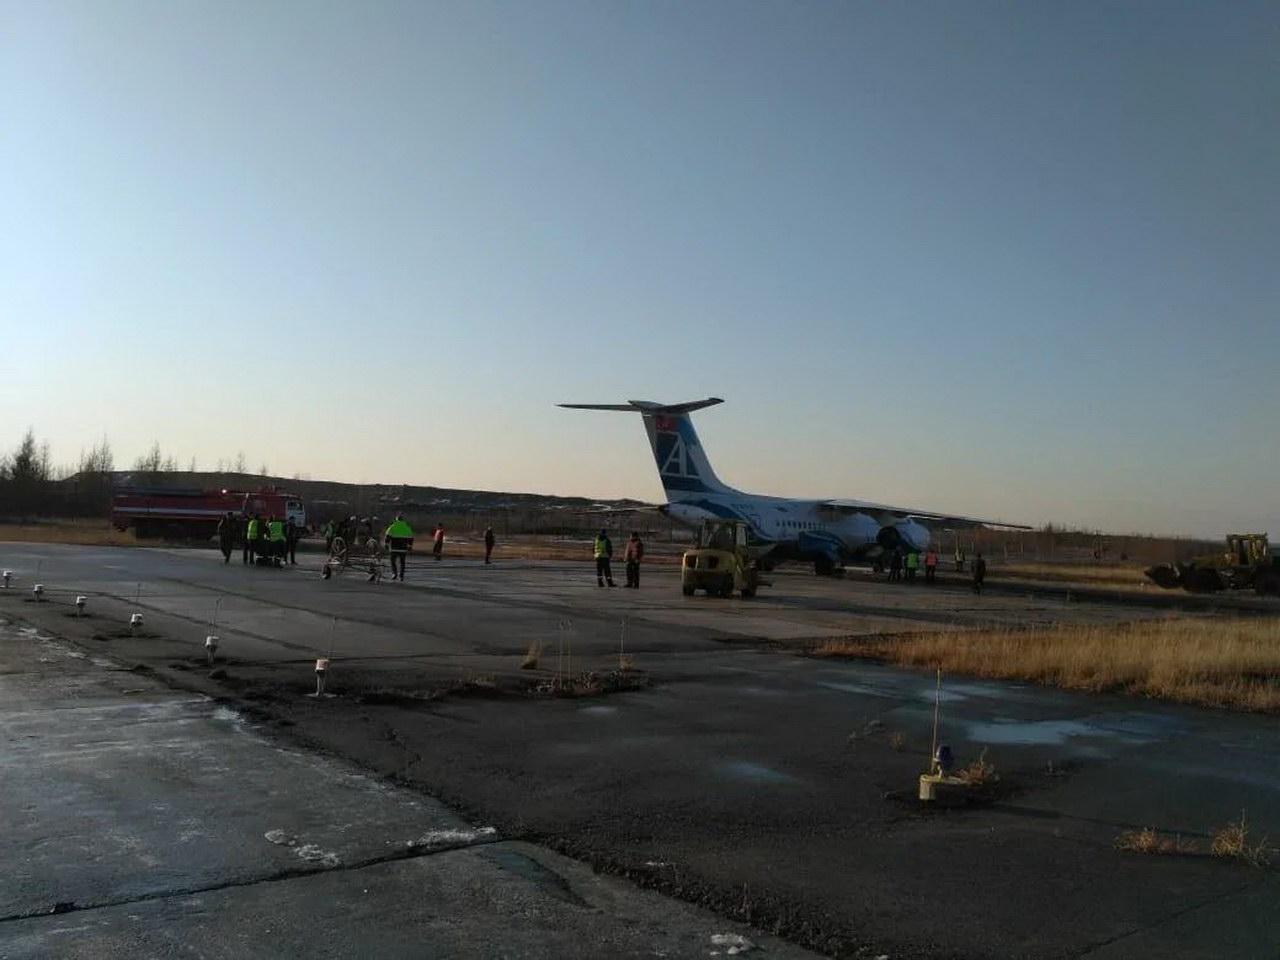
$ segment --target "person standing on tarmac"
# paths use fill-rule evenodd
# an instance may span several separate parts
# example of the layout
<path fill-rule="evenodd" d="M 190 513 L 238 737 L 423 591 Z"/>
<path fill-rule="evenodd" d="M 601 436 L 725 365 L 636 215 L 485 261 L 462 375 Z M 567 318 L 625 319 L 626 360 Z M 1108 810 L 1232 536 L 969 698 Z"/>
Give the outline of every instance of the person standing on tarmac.
<path fill-rule="evenodd" d="M 916 577 L 916 573 L 919 566 L 919 554 L 913 549 L 908 551 L 905 560 L 906 578 L 908 582 L 914 582 Z"/>
<path fill-rule="evenodd" d="M 934 582 L 938 564 L 938 554 L 931 544 L 924 557 L 925 576 L 925 580 L 928 584 Z"/>
<path fill-rule="evenodd" d="M 893 582 L 901 580 L 902 572 L 902 555 L 900 550 L 895 547 L 890 555 L 888 566 L 888 581 Z"/>
<path fill-rule="evenodd" d="M 441 561 L 445 537 L 443 525 L 438 523 L 433 534 L 433 556 L 436 561 Z"/>
<path fill-rule="evenodd" d="M 235 517 L 231 511 L 227 511 L 220 520 L 217 527 L 220 549 L 224 557 L 224 564 L 228 564 L 234 547 L 237 525 Z"/>
<path fill-rule="evenodd" d="M 639 589 L 640 564 L 644 554 L 644 545 L 637 532 L 633 530 L 626 545 L 624 557 L 627 582 L 626 587 Z"/>
<path fill-rule="evenodd" d="M 403 514 L 398 514 L 395 519 L 386 529 L 384 536 L 384 540 L 390 554 L 392 574 L 392 581 L 398 579 L 403 583 L 405 576 L 405 566 L 407 554 L 412 548 L 414 535 L 411 527 L 404 518 Z"/>
<path fill-rule="evenodd" d="M 296 566 L 296 547 L 301 534 L 301 530 L 294 522 L 292 518 L 286 519 L 285 528 L 286 545 L 289 563 Z"/>
<path fill-rule="evenodd" d="M 487 565 L 491 563 L 491 557 L 495 543 L 495 536 L 492 527 L 488 526 L 484 533 L 484 547 L 485 551 L 484 562 Z"/>
<path fill-rule="evenodd" d="M 601 529 L 594 542 L 593 550 L 596 566 L 597 579 L 599 587 L 605 587 L 606 580 L 610 588 L 616 586 L 612 579 L 611 568 L 612 544 L 606 530 Z"/>
<path fill-rule="evenodd" d="M 981 594 L 983 587 L 987 570 L 987 565 L 985 560 L 979 551 L 975 558 L 972 566 L 973 590 L 974 594 Z"/>
<path fill-rule="evenodd" d="M 272 558 L 279 561 L 279 565 L 283 566 L 286 556 L 287 544 L 284 523 L 272 515 L 267 525 L 270 545 L 269 553 Z"/>
<path fill-rule="evenodd" d="M 245 562 L 251 565 L 255 564 L 260 548 L 261 522 L 258 513 L 253 513 L 246 524 L 245 545 Z"/>

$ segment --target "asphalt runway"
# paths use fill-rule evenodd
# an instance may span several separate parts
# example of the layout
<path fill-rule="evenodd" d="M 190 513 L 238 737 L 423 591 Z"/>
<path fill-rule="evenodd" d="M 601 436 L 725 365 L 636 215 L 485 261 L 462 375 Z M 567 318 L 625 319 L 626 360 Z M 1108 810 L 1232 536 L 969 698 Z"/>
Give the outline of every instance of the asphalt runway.
<path fill-rule="evenodd" d="M 781 572 L 755 601 L 680 597 L 674 569 L 647 569 L 642 590 L 597 588 L 589 563 L 412 560 L 407 583 L 370 584 L 349 575 L 324 582 L 313 555 L 296 570 L 224 566 L 214 551 L 84 548 L 3 544 L 0 565 L 18 572 L 17 586 L 0 600 L 0 615 L 34 621 L 111 660 L 143 669 L 170 684 L 223 698 L 271 734 L 334 755 L 440 799 L 463 816 L 525 841 L 836 955 L 910 957 L 1269 957 L 1280 956 L 1279 880 L 1273 871 L 1202 856 L 1138 856 L 1113 849 L 1120 832 L 1149 825 L 1204 843 L 1209 831 L 1246 811 L 1256 833 L 1280 836 L 1280 751 L 1274 719 L 950 676 L 942 684 L 941 732 L 963 763 L 985 752 L 1002 777 L 993 801 L 963 809 L 924 810 L 913 800 L 916 776 L 928 766 L 934 677 L 867 664 L 807 659 L 796 652 L 817 638 L 997 624 L 1116 621 L 1166 615 L 1149 607 L 1068 598 L 1063 591 L 1001 591 L 998 581 L 980 598 L 961 586 L 894 585 Z M 644 687 L 588 697 L 538 697 L 530 689 L 563 673 L 610 675 L 622 654 L 638 668 Z M 330 701 L 308 700 L 317 656 L 331 656 Z M 221 637 L 216 673 L 204 666 L 203 641 L 211 629 Z M 70 617 L 75 593 L 89 597 L 90 620 Z M 145 616 L 144 636 L 131 637 L 124 625 L 133 610 Z M 35 575 L 45 583 L 48 602 L 35 604 L 27 591 Z M 537 671 L 519 668 L 531 648 L 542 650 Z"/>
<path fill-rule="evenodd" d="M 811 955 L 750 929 L 615 878 L 602 877 L 561 855 L 500 835 L 492 826 L 470 824 L 437 801 L 312 750 L 299 749 L 258 731 L 240 713 L 191 692 L 178 690 L 29 628 L 0 624 L 0 726 L 6 746 L 0 760 L 1 857 L 6 867 L 0 889 L 0 958 L 128 958 L 181 956 L 198 958 L 357 957 L 563 958 L 693 956 L 748 943 L 767 956 L 799 958 Z"/>

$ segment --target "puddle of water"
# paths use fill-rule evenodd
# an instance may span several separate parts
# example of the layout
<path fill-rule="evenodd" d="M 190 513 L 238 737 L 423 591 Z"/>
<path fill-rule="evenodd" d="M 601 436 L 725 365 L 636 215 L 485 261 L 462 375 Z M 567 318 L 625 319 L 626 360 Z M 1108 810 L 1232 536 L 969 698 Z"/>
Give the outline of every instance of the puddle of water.
<path fill-rule="evenodd" d="M 974 742 L 987 744 L 1034 745 L 1060 745 L 1071 737 L 1104 735 L 1087 723 L 1070 720 L 1056 720 L 1023 722 L 1008 720 L 996 720 L 991 722 L 971 723 L 967 725 L 967 738 Z"/>
<path fill-rule="evenodd" d="M 940 692 L 925 690 L 920 690 L 916 692 L 917 698 L 933 704 L 936 698 L 939 702 L 946 703 L 960 702 L 969 699 L 970 694 L 951 690 L 944 689 Z"/>
<path fill-rule="evenodd" d="M 896 696 L 893 692 L 863 684 L 843 682 L 820 681 L 818 685 L 825 688 L 845 692 L 883 698 L 892 698 Z"/>
<path fill-rule="evenodd" d="M 580 708 L 580 712 L 587 715 L 600 716 L 612 715 L 617 713 L 617 707 L 608 705 L 593 705 Z"/>
<path fill-rule="evenodd" d="M 760 764 L 749 761 L 723 761 L 718 766 L 720 771 L 734 778 L 761 783 L 788 784 L 798 784 L 802 781 L 789 775 Z"/>

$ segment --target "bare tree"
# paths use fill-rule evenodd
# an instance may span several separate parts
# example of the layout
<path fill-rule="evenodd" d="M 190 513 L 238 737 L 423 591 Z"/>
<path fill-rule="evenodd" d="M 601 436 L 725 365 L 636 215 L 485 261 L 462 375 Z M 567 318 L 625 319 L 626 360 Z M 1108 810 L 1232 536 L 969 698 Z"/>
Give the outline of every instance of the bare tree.
<path fill-rule="evenodd" d="M 264 461 L 260 467 L 258 471 L 259 475 L 263 476 L 267 476 L 269 471 L 268 465 Z"/>
<path fill-rule="evenodd" d="M 164 465 L 159 442 L 155 441 L 149 451 L 135 460 L 133 467 L 134 471 L 154 474 L 159 473 Z"/>
<path fill-rule="evenodd" d="M 234 472 L 242 474 L 246 472 L 246 463 L 245 456 L 243 451 L 239 451 L 234 463 Z"/>
<path fill-rule="evenodd" d="M 104 434 L 100 442 L 86 453 L 82 453 L 78 464 L 74 510 L 91 515 L 103 513 L 109 505 L 113 486 L 114 457 L 108 440 Z"/>

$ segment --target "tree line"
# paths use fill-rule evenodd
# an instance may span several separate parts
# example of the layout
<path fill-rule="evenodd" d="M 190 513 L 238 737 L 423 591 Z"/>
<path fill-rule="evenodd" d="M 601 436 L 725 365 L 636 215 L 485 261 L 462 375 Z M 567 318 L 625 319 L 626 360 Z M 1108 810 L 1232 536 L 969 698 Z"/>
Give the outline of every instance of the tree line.
<path fill-rule="evenodd" d="M 20 520 L 49 516 L 74 517 L 105 517 L 109 511 L 116 484 L 116 464 L 111 444 L 105 436 L 89 450 L 81 452 L 77 461 L 71 464 L 54 465 L 48 441 L 39 441 L 30 427 L 15 450 L 0 454 L 0 520 Z M 157 440 L 148 451 L 135 459 L 131 467 L 133 486 L 157 482 L 164 474 L 181 472 L 183 468 L 172 454 L 165 454 Z M 217 472 L 246 473 L 245 455 L 242 451 L 235 458 L 217 461 Z M 196 458 L 192 457 L 185 469 L 193 473 L 197 470 Z M 265 477 L 268 468 L 264 462 L 258 472 Z"/>

